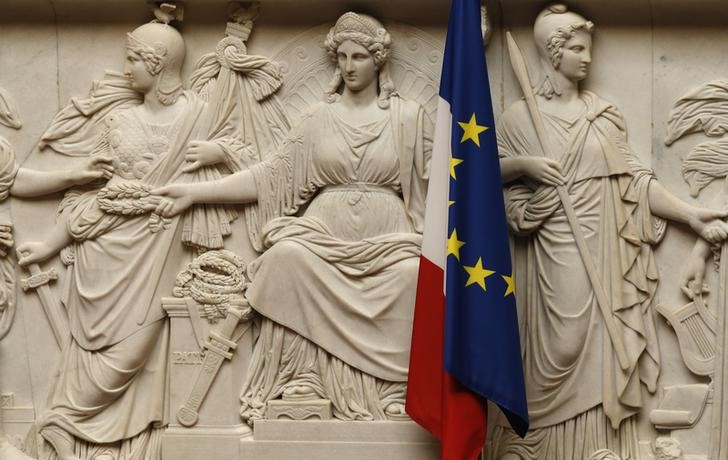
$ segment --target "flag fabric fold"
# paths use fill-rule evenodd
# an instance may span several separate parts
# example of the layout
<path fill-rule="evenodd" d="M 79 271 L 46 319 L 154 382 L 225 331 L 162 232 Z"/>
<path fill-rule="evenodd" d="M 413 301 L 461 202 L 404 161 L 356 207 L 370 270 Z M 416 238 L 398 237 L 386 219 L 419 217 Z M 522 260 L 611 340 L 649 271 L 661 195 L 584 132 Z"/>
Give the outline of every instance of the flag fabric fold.
<path fill-rule="evenodd" d="M 452 0 L 441 80 L 416 302 L 407 397 L 407 413 L 441 441 L 443 460 L 475 459 L 485 443 L 487 399 L 499 406 L 516 432 L 522 436 L 529 430 L 515 298 L 515 283 L 513 278 L 492 106 L 482 39 L 479 0 Z"/>

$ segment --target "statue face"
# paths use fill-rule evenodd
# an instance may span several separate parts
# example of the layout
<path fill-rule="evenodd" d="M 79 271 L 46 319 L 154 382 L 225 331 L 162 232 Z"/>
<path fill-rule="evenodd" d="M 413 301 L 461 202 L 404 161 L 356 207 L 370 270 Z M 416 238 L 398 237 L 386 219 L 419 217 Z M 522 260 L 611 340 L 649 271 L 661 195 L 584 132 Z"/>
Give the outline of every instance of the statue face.
<path fill-rule="evenodd" d="M 148 72 L 144 63 L 138 54 L 128 50 L 127 53 L 124 69 L 124 74 L 130 81 L 132 88 L 142 93 L 146 93 L 152 89 L 156 81 L 156 77 Z"/>
<path fill-rule="evenodd" d="M 574 36 L 569 39 L 564 45 L 562 49 L 562 54 L 558 70 L 562 74 L 571 81 L 579 81 L 584 79 L 588 76 L 589 66 L 591 61 L 592 38 L 590 33 L 581 30 L 575 32 Z"/>
<path fill-rule="evenodd" d="M 347 89 L 356 92 L 363 90 L 376 82 L 378 72 L 373 58 L 370 52 L 364 47 L 350 40 L 346 40 L 337 48 L 338 66 Z"/>

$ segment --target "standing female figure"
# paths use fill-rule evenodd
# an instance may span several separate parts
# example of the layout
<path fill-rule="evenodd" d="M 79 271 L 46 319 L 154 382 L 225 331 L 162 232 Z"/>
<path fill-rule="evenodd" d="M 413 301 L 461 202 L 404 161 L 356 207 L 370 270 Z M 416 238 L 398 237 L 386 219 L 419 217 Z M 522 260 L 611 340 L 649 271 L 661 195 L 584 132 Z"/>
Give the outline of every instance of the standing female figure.
<path fill-rule="evenodd" d="M 48 409 L 39 417 L 39 433 L 54 449 L 61 460 L 96 458 L 88 445 L 114 446 L 122 459 L 156 459 L 160 453 L 160 430 L 163 425 L 168 334 L 166 317 L 159 298 L 172 290 L 175 275 L 191 257 L 192 251 L 172 246 L 181 242 L 194 247 L 218 247 L 229 228 L 230 215 L 222 208 L 198 207 L 182 218 L 170 221 L 167 230 L 150 231 L 148 215 L 110 213 L 99 205 L 98 187 L 67 194 L 62 203 L 60 219 L 48 241 L 27 243 L 18 247 L 21 265 L 43 261 L 71 243 L 76 253 L 63 298 L 68 310 L 71 336 L 63 349 L 58 378 L 53 384 Z M 209 140 L 205 120 L 207 103 L 183 88 L 180 72 L 185 53 L 183 37 L 168 24 L 148 23 L 128 34 L 124 83 L 115 82 L 120 95 L 102 87 L 94 92 L 103 96 L 86 102 L 84 116 L 99 117 L 112 99 L 121 101 L 98 121 L 98 135 L 89 143 L 69 142 L 72 146 L 93 145 L 90 156 L 103 155 L 113 158 L 114 172 L 106 187 L 121 183 L 150 188 L 176 181 L 188 182 L 198 180 L 198 168 L 207 168 L 205 174 L 243 148 L 234 141 L 224 138 Z M 60 139 L 66 134 L 64 111 L 61 115 Z M 45 138 L 55 138 L 52 130 Z"/>
<path fill-rule="evenodd" d="M 157 211 L 165 215 L 175 215 L 195 203 L 247 203 L 245 216 L 264 253 L 250 265 L 251 285 L 246 295 L 250 304 L 263 317 L 261 331 L 241 394 L 243 418 L 250 424 L 264 415 L 267 402 L 280 397 L 299 400 L 330 399 L 335 417 L 346 420 L 371 420 L 403 417 L 416 282 L 431 145 L 431 128 L 422 106 L 401 98 L 395 91 L 386 66 L 391 44 L 390 34 L 373 18 L 353 13 L 343 14 L 326 37 L 326 47 L 337 68 L 325 101 L 310 108 L 279 153 L 259 165 L 214 182 L 163 187 L 156 192 L 168 199 Z"/>
<path fill-rule="evenodd" d="M 602 449 L 609 449 L 624 459 L 634 459 L 638 455 L 635 416 L 643 407 L 642 386 L 654 393 L 660 368 L 659 351 L 650 307 L 659 279 L 651 247 L 662 239 L 666 219 L 687 224 L 702 237 L 718 240 L 726 236 L 721 224 L 708 225 L 724 213 L 694 207 L 675 198 L 656 181 L 652 172 L 640 163 L 627 144 L 624 120 L 615 107 L 595 94 L 579 87 L 588 75 L 591 61 L 593 23 L 557 3 L 541 11 L 534 24 L 534 36 L 546 77 L 534 90 L 548 140 L 558 159 L 545 159 L 525 102 L 519 100 L 504 113 L 497 128 L 508 218 L 521 250 L 514 266 L 519 282 L 524 366 L 531 430 L 523 441 L 502 425 L 497 427 L 492 439 L 495 459 L 581 460 Z M 601 311 L 555 187 L 564 184 L 610 303 L 607 307 L 628 355 L 627 369 L 620 368 Z"/>

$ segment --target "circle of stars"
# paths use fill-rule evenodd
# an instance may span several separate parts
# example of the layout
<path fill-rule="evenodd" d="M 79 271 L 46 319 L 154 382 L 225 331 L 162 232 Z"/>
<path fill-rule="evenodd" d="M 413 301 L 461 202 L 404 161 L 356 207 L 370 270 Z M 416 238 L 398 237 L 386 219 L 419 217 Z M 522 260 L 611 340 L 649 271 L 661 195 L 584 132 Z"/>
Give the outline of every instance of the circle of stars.
<path fill-rule="evenodd" d="M 463 264 L 462 267 L 468 273 L 468 278 L 465 283 L 466 287 L 473 285 L 479 286 L 483 291 L 487 291 L 486 279 L 491 276 L 495 275 L 496 271 L 484 267 L 482 257 L 478 257 L 477 261 L 471 266 Z M 475 113 L 474 112 L 468 122 L 457 122 L 463 131 L 460 143 L 471 141 L 480 147 L 480 134 L 489 129 L 487 126 L 478 125 Z M 453 255 L 457 261 L 460 262 L 460 249 L 467 243 L 459 239 L 457 229 L 453 229 L 447 241 L 447 256 Z M 515 293 L 515 281 L 512 274 L 506 275 L 500 274 L 500 276 L 506 284 L 504 298 Z M 451 152 L 449 167 L 449 174 L 452 180 L 457 180 L 456 168 L 465 162 L 464 159 L 454 157 Z M 451 206 L 456 202 L 452 201 L 448 201 L 448 206 Z"/>

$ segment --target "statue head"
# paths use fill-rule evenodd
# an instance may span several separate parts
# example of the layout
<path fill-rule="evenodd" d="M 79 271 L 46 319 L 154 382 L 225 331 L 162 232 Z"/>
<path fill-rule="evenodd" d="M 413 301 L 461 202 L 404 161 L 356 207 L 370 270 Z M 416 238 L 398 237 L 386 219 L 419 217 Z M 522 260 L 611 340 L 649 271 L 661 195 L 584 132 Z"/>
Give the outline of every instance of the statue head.
<path fill-rule="evenodd" d="M 391 36 L 379 21 L 369 16 L 351 12 L 347 12 L 341 16 L 330 30 L 325 40 L 324 44 L 328 54 L 336 65 L 335 75 L 326 93 L 328 102 L 334 102 L 338 97 L 338 91 L 342 83 L 352 90 L 357 90 L 359 85 L 367 82 L 372 71 L 374 78 L 378 77 L 379 95 L 378 105 L 386 109 L 389 105 L 389 98 L 396 93 L 386 64 L 389 57 L 391 46 Z M 347 65 L 359 65 L 359 74 L 350 79 L 346 78 Z M 363 58 L 359 57 L 360 64 L 353 63 L 351 59 L 364 53 L 369 54 Z"/>
<path fill-rule="evenodd" d="M 658 437 L 655 441 L 655 448 L 654 448 L 656 460 L 682 460 L 683 454 L 680 444 L 677 440 L 669 437 Z"/>
<path fill-rule="evenodd" d="M 557 81 L 554 77 L 554 73 L 560 73 L 570 80 L 581 80 L 587 77 L 588 66 L 591 61 L 591 36 L 594 24 L 578 14 L 568 10 L 566 5 L 557 3 L 547 7 L 538 14 L 534 24 L 534 37 L 537 48 L 542 61 L 545 77 L 537 89 L 537 93 L 549 98 L 560 92 Z"/>
<path fill-rule="evenodd" d="M 127 34 L 127 64 L 125 68 L 125 74 L 130 77 L 132 85 L 136 89 L 143 92 L 154 89 L 160 102 L 166 105 L 174 104 L 183 91 L 182 80 L 180 75 L 185 53 L 185 45 L 182 36 L 175 28 L 163 23 L 147 23 Z"/>

